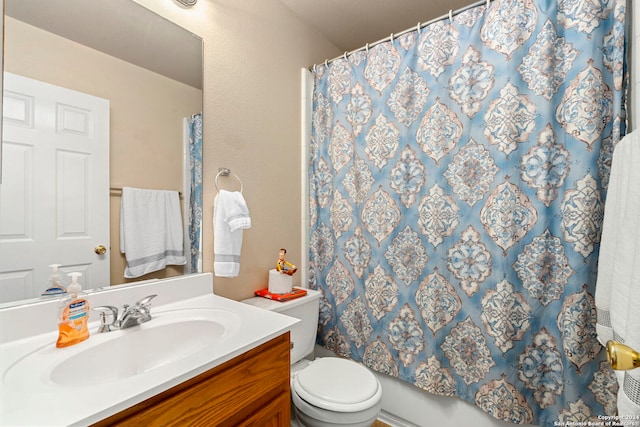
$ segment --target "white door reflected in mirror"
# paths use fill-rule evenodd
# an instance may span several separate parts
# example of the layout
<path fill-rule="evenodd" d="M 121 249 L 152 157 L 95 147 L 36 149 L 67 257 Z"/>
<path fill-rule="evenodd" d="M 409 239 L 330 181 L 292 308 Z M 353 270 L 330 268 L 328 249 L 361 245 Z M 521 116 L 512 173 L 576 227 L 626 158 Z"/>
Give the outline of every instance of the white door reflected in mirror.
<path fill-rule="evenodd" d="M 5 72 L 5 88 L 3 122 L 3 183 L 0 187 L 0 240 L 0 302 L 37 297 L 46 289 L 50 272 L 49 264 L 60 264 L 61 275 L 65 278 L 68 272 L 78 271 L 83 273 L 83 289 L 92 284 L 109 285 L 109 257 L 100 256 L 94 249 L 95 245 L 109 240 L 109 101 L 68 89 Z"/>

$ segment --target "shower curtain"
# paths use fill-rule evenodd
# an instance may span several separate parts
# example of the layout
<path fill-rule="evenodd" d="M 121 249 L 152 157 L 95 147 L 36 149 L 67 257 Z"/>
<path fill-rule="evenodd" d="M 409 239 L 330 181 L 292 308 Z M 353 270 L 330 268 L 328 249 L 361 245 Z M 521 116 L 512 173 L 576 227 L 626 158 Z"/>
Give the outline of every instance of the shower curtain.
<path fill-rule="evenodd" d="M 617 385 L 595 335 L 594 292 L 601 225 L 612 150 L 625 131 L 624 91 L 625 7 L 624 0 L 495 0 L 376 45 L 315 67 L 309 173 L 310 211 L 309 287 L 322 290 L 318 343 L 341 355 L 362 362 L 375 371 L 401 379 L 429 392 L 465 399 L 497 418 L 515 423 L 552 425 L 556 422 L 601 421 L 598 416 L 614 414 Z"/>
<path fill-rule="evenodd" d="M 186 161 L 185 170 L 186 173 L 185 180 L 186 193 L 185 198 L 189 201 L 186 205 L 187 217 L 187 225 L 188 247 L 185 253 L 187 256 L 187 264 L 185 268 L 185 273 L 193 273 L 202 272 L 202 241 L 201 236 L 202 214 L 202 114 L 198 113 L 193 115 L 190 119 L 186 119 L 187 130 L 186 135 L 187 140 L 185 157 Z"/>

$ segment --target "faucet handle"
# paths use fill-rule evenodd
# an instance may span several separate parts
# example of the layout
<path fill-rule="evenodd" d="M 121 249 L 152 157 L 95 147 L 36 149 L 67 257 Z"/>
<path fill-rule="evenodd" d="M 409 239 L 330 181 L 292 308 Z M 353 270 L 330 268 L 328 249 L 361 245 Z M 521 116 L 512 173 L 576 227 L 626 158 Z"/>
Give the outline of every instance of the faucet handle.
<path fill-rule="evenodd" d="M 152 298 L 153 300 L 156 296 L 157 298 L 157 294 L 152 294 L 154 295 L 149 295 L 143 298 L 136 302 L 136 305 L 140 305 L 146 308 L 149 308 Z"/>
<path fill-rule="evenodd" d="M 136 302 L 134 307 L 139 313 L 138 323 L 143 323 L 151 320 L 151 300 L 158 295 L 150 295 L 143 298 Z"/>
<path fill-rule="evenodd" d="M 113 306 L 99 306 L 92 309 L 100 313 L 101 324 L 98 331 L 99 333 L 112 331 L 110 330 L 114 326 L 118 316 L 118 308 Z M 112 319 L 109 323 L 106 316 L 110 314 L 112 317 Z"/>

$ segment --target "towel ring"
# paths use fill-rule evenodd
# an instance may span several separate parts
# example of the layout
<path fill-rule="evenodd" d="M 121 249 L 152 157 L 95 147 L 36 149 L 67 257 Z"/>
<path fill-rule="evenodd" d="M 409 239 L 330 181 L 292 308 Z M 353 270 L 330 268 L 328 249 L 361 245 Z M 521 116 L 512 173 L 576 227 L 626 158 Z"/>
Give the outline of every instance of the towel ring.
<path fill-rule="evenodd" d="M 217 191 L 219 192 L 220 190 L 218 184 L 218 178 L 221 176 L 227 176 L 231 175 L 236 178 L 236 179 L 240 184 L 240 191 L 242 194 L 243 190 L 243 184 L 239 177 L 228 169 L 226 168 L 220 168 L 215 178 L 215 186 Z"/>

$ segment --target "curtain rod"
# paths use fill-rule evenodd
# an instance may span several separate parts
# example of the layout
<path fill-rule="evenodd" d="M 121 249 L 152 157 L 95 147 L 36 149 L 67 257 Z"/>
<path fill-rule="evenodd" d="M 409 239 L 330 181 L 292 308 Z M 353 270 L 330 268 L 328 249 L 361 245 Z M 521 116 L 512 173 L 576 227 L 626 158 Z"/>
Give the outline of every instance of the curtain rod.
<path fill-rule="evenodd" d="M 439 21 L 446 19 L 450 19 L 459 14 L 475 7 L 485 4 L 488 9 L 491 0 L 481 0 L 461 8 L 454 11 L 450 10 L 448 13 L 425 23 L 418 22 L 417 26 L 405 30 L 396 34 L 392 33 L 390 36 L 372 43 L 368 43 L 364 46 L 354 50 L 346 52 L 344 54 L 329 60 L 330 59 L 325 60 L 323 64 L 326 66 L 330 63 L 341 58 L 345 59 L 355 53 L 365 50 L 382 43 L 389 41 L 413 31 L 418 30 L 418 31 L 427 26 Z M 313 71 L 318 63 L 308 67 L 309 71 Z"/>

